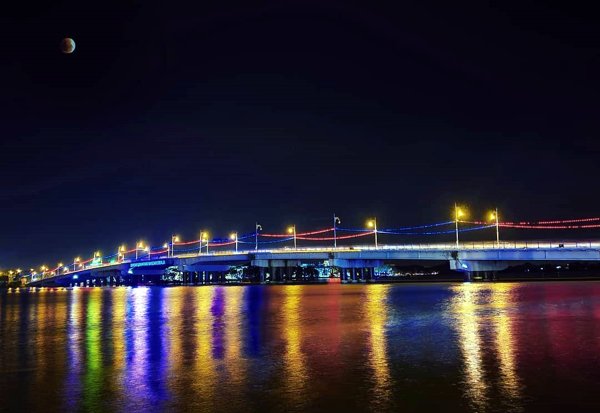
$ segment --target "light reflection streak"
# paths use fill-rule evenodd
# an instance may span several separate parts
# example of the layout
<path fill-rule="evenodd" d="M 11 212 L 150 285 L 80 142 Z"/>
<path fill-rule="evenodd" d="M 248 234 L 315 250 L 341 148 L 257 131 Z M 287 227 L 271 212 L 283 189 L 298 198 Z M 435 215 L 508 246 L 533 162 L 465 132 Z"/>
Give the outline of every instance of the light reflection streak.
<path fill-rule="evenodd" d="M 284 338 L 286 342 L 286 349 L 283 356 L 285 368 L 285 373 L 284 385 L 290 398 L 299 403 L 306 399 L 306 380 L 307 376 L 306 361 L 301 347 L 302 341 L 301 309 L 302 285 L 292 285 L 284 287 L 284 301 L 282 311 L 284 319 Z"/>
<path fill-rule="evenodd" d="M 92 289 L 89 293 L 86 312 L 85 342 L 86 354 L 86 365 L 84 383 L 84 401 L 85 410 L 90 411 L 97 410 L 99 407 L 102 384 L 101 380 L 102 372 L 102 356 L 103 352 L 101 346 L 101 333 L 102 301 L 101 297 L 102 289 Z"/>
<path fill-rule="evenodd" d="M 128 305 L 129 311 L 126 327 L 127 355 L 126 376 L 122 387 L 127 389 L 128 402 L 135 406 L 143 405 L 147 400 L 147 396 L 151 390 L 148 387 L 146 377 L 148 365 L 148 352 L 146 338 L 148 331 L 148 308 L 149 288 L 135 288 L 129 290 Z"/>
<path fill-rule="evenodd" d="M 244 357 L 242 353 L 242 300 L 245 287 L 233 286 L 226 289 L 227 297 L 225 307 L 225 320 L 226 325 L 225 330 L 226 356 L 225 365 L 229 377 L 229 382 L 238 388 L 234 390 L 240 391 L 243 389 L 244 377 L 246 366 Z"/>
<path fill-rule="evenodd" d="M 196 312 L 195 316 L 197 329 L 197 341 L 194 367 L 196 379 L 192 386 L 193 392 L 201 397 L 202 406 L 204 411 L 214 411 L 214 396 L 215 383 L 216 379 L 215 366 L 212 353 L 212 330 L 213 318 L 211 310 L 215 296 L 215 288 L 211 286 L 195 288 L 196 296 Z"/>
<path fill-rule="evenodd" d="M 480 335 L 480 326 L 477 311 L 477 301 L 481 291 L 481 286 L 469 283 L 465 283 L 453 288 L 456 293 L 452 300 L 452 312 L 454 316 L 458 327 L 459 339 L 464 365 L 464 372 L 465 376 L 464 381 L 465 393 L 477 411 L 485 411 L 487 400 L 487 386 L 482 359 L 482 341 Z"/>
<path fill-rule="evenodd" d="M 365 304 L 366 317 L 369 328 L 370 360 L 374 375 L 374 386 L 373 391 L 379 405 L 388 401 L 390 394 L 390 375 L 387 357 L 386 331 L 387 309 L 385 303 L 389 289 L 388 285 L 369 285 L 367 291 L 367 300 Z"/>
<path fill-rule="evenodd" d="M 185 311 L 184 298 L 184 294 L 186 290 L 179 288 L 161 289 L 164 294 L 161 311 L 164 318 L 164 323 L 163 331 L 161 335 L 162 347 L 166 353 L 168 378 L 170 386 L 173 392 L 180 388 L 178 384 L 184 375 L 177 374 L 186 368 L 183 365 L 186 356 L 181 352 L 185 350 L 182 333 L 184 318 L 188 316 Z"/>
<path fill-rule="evenodd" d="M 111 328 L 112 332 L 112 338 L 111 343 L 113 347 L 113 366 L 115 373 L 118 376 L 114 383 L 119 383 L 123 378 L 126 354 L 125 337 L 126 309 L 127 291 L 125 288 L 116 288 L 111 290 L 113 299 L 111 318 L 112 324 Z"/>
<path fill-rule="evenodd" d="M 507 401 L 512 405 L 510 411 L 522 411 L 520 389 L 520 381 L 517 373 L 517 369 L 515 359 L 515 341 L 513 335 L 514 328 L 512 319 L 510 315 L 507 311 L 510 307 L 510 295 L 514 287 L 509 284 L 500 283 L 493 285 L 493 291 L 492 304 L 497 311 L 495 317 L 496 342 L 497 352 L 499 359 L 501 379 L 501 387 Z"/>
<path fill-rule="evenodd" d="M 82 291 L 78 288 L 71 290 L 68 296 L 67 341 L 67 348 L 68 374 L 66 379 L 62 398 L 65 411 L 77 411 L 77 402 L 80 398 L 81 389 L 80 388 L 79 378 L 81 373 L 82 364 L 81 360 L 82 356 L 81 351 L 81 309 Z"/>

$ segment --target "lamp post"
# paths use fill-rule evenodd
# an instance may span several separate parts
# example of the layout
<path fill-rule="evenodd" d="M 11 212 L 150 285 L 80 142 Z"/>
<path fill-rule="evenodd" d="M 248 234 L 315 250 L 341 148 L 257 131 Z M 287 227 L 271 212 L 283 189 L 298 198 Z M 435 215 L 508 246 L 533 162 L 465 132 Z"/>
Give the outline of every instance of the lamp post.
<path fill-rule="evenodd" d="M 94 261 L 99 258 L 100 262 L 100 266 L 102 263 L 102 258 L 100 254 L 100 251 L 96 251 L 94 254 Z"/>
<path fill-rule="evenodd" d="M 143 249 L 144 247 L 143 241 L 142 243 L 141 241 L 136 244 L 136 248 L 135 253 L 136 251 L 136 257 L 135 255 L 136 261 L 137 261 L 139 257 L 139 250 Z"/>
<path fill-rule="evenodd" d="M 238 234 L 239 233 L 235 232 L 230 235 L 230 239 L 235 241 L 235 251 L 237 254 L 238 250 Z"/>
<path fill-rule="evenodd" d="M 495 221 L 496 233 L 496 245 L 498 249 L 499 247 L 499 221 L 498 208 L 494 208 L 496 209 L 490 213 L 490 219 L 491 221 Z"/>
<path fill-rule="evenodd" d="M 73 267 L 73 271 L 77 270 L 76 269 L 77 264 L 81 261 L 80 257 L 76 257 L 75 259 L 74 257 Z"/>
<path fill-rule="evenodd" d="M 378 249 L 378 239 L 377 220 L 378 219 L 374 218 L 370 220 L 369 220 L 367 224 L 369 228 L 373 228 L 375 245 L 375 249 Z"/>
<path fill-rule="evenodd" d="M 456 247 L 459 248 L 459 229 L 458 224 L 461 217 L 464 216 L 464 212 L 455 202 L 454 210 L 455 208 L 455 227 L 456 243 Z"/>
<path fill-rule="evenodd" d="M 173 234 L 171 238 L 171 257 L 174 257 L 174 246 L 176 242 L 179 242 L 179 238 L 178 236 Z"/>
<path fill-rule="evenodd" d="M 121 245 L 118 250 L 117 259 L 117 261 L 118 263 L 120 258 L 122 263 L 125 259 L 125 252 L 126 248 L 125 245 Z"/>
<path fill-rule="evenodd" d="M 255 251 L 259 250 L 258 249 L 258 239 L 259 231 L 263 230 L 262 229 L 262 226 L 258 224 L 258 221 L 255 226 Z"/>
<path fill-rule="evenodd" d="M 333 217 L 333 232 L 334 244 L 334 248 L 337 248 L 337 236 L 336 232 L 337 228 L 336 224 L 341 224 L 341 221 L 339 217 L 338 218 L 334 212 Z"/>
<path fill-rule="evenodd" d="M 288 228 L 288 232 L 289 234 L 293 234 L 294 245 L 294 249 L 297 249 L 296 229 L 296 227 L 297 226 L 293 225 Z"/>
<path fill-rule="evenodd" d="M 167 253 L 167 258 L 169 255 L 169 245 L 166 241 L 163 245 L 163 248 L 166 249 Z"/>
<path fill-rule="evenodd" d="M 204 241 L 206 242 L 206 253 L 208 256 L 209 250 L 209 236 L 208 232 L 203 232 L 203 236 L 201 238 L 201 242 Z"/>

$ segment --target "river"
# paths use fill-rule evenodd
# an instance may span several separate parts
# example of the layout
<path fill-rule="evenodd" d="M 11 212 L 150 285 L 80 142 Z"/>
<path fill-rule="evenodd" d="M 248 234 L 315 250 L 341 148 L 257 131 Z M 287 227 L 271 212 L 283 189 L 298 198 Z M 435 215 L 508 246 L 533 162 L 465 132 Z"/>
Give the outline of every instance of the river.
<path fill-rule="evenodd" d="M 489 283 L 438 283 L 379 285 L 329 285 L 75 288 L 0 293 L 0 411 L 84 411 L 129 412 L 172 411 L 267 412 L 335 411 L 396 412 L 505 412 L 600 411 L 600 397 L 596 392 L 600 383 L 600 281 L 575 282 Z"/>

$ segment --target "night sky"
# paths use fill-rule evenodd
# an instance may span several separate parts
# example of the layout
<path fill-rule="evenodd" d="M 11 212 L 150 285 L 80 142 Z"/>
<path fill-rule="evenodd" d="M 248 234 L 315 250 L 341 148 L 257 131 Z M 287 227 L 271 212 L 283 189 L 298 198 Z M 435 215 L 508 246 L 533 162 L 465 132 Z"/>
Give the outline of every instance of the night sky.
<path fill-rule="evenodd" d="M 380 226 L 391 227 L 448 220 L 455 201 L 468 205 L 475 220 L 496 205 L 507 221 L 598 216 L 600 73 L 600 27 L 593 11 L 531 2 L 394 2 L 394 6 L 368 2 L 316 1 L 208 2 L 122 1 L 114 2 L 54 1 L 42 6 L 23 1 L 0 11 L 0 32 L 3 43 L 0 61 L 0 267 L 52 264 L 98 250 L 111 254 L 120 243 L 145 239 L 159 246 L 174 232 L 193 240 L 204 227 L 217 237 L 233 230 L 251 233 L 256 220 L 269 232 L 282 232 L 288 224 L 296 223 L 299 230 L 329 226 L 334 211 L 347 226 L 362 226 L 368 216 L 377 216 Z M 66 36 L 74 38 L 78 48 L 70 56 L 60 52 L 60 41 Z"/>

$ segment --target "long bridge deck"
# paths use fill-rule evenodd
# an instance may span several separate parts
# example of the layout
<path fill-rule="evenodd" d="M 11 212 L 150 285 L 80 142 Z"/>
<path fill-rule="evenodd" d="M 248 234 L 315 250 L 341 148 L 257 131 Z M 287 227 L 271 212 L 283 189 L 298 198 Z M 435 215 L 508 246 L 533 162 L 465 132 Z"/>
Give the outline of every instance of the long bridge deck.
<path fill-rule="evenodd" d="M 352 277 L 357 273 L 373 276 L 375 268 L 385 264 L 404 262 L 449 262 L 451 269 L 462 272 L 468 275 L 481 272 L 495 272 L 513 265 L 538 262 L 600 262 L 600 241 L 515 241 L 513 242 L 479 242 L 461 243 L 458 247 L 452 243 L 422 244 L 382 245 L 376 248 L 372 246 L 297 248 L 285 248 L 264 250 L 197 252 L 170 256 L 166 254 L 150 258 L 144 258 L 84 266 L 73 270 L 25 276 L 26 284 L 33 286 L 52 283 L 59 284 L 72 283 L 76 280 L 142 274 L 159 274 L 169 268 L 177 272 L 190 272 L 197 273 L 226 271 L 231 266 L 252 266 L 260 269 L 261 281 L 265 279 L 265 275 L 283 273 L 301 264 L 316 263 L 340 269 L 340 278 Z"/>

